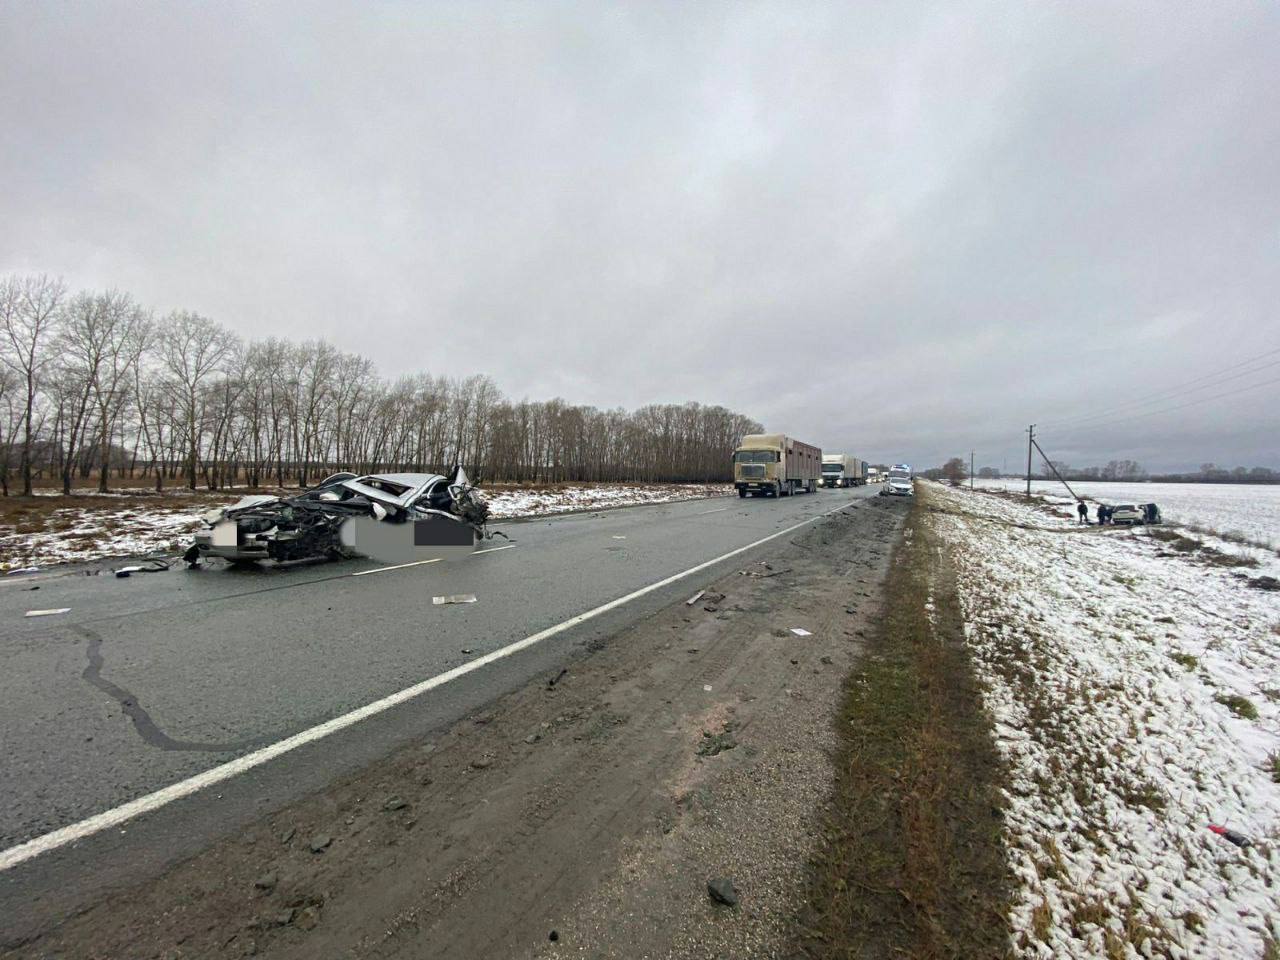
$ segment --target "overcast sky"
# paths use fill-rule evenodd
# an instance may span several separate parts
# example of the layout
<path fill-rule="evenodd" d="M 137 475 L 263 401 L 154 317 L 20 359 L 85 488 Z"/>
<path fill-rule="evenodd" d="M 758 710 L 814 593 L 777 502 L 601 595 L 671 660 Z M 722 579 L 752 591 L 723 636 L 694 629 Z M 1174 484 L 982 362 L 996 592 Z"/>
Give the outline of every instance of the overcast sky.
<path fill-rule="evenodd" d="M 1153 468 L 1235 463 L 1280 467 L 1280 382 L 1280 352 L 1280 5 L 1272 3 L 677 3 L 96 4 L 0 2 L 0 270 L 59 273 L 74 287 L 120 287 L 161 312 L 183 307 L 214 317 L 245 336 L 321 337 L 374 358 L 382 373 L 490 374 L 507 395 L 612 406 L 688 400 L 723 404 L 825 449 L 927 465 L 976 449 L 978 465 L 1025 465 L 1025 424 L 1038 421 L 1045 451 L 1076 466 L 1130 456 Z M 1257 357 L 1228 382 L 1197 379 Z"/>

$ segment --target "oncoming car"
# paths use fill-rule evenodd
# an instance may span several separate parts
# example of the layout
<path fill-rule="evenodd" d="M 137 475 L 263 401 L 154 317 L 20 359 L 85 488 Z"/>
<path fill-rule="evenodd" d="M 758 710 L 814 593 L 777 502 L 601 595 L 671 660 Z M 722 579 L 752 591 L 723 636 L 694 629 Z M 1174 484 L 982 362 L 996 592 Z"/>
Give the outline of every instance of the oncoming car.
<path fill-rule="evenodd" d="M 912 496 L 914 492 L 912 480 L 908 477 L 901 477 L 891 475 L 886 483 L 878 493 L 882 496 Z"/>
<path fill-rule="evenodd" d="M 204 557 L 216 557 L 235 562 L 266 560 L 285 562 L 310 559 L 370 556 L 390 562 L 403 562 L 425 552 L 469 552 L 487 533 L 488 506 L 474 494 L 464 471 L 458 467 L 450 477 L 428 473 L 336 474 L 306 492 L 294 497 L 249 496 L 230 506 L 209 511 L 202 516 L 205 527 L 197 532 L 184 559 L 193 563 Z"/>

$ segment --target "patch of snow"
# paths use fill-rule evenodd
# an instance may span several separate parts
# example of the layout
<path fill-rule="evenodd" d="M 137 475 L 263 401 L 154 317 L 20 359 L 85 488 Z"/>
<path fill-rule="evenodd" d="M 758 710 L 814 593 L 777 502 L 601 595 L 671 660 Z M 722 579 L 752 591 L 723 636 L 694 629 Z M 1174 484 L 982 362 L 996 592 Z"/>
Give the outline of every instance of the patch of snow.
<path fill-rule="evenodd" d="M 490 492 L 481 489 L 481 494 L 490 508 L 490 515 L 497 519 L 535 516 L 598 508 L 669 502 L 729 495 L 735 491 L 729 484 L 661 484 L 643 485 L 609 484 L 610 485 L 564 487 L 544 490 L 501 490 Z"/>

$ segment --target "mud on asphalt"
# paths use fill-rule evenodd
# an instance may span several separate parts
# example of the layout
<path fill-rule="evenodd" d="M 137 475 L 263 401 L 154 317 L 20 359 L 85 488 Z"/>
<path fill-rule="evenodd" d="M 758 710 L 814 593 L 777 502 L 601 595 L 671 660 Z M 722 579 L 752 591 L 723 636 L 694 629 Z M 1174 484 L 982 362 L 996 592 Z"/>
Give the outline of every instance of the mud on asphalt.
<path fill-rule="evenodd" d="M 580 656 L 447 729 L 260 821 L 142 886 L 114 895 L 4 957 L 174 958 L 264 956 L 285 958 L 768 957 L 788 955 L 804 890 L 804 873 L 832 784 L 833 723 L 843 683 L 879 613 L 882 580 L 909 504 L 873 496 L 770 545 L 714 581 L 688 580 L 688 596 L 706 590 L 694 605 L 680 602 L 582 651 Z M 711 879 L 731 880 L 738 905 L 717 904 L 706 893 Z"/>

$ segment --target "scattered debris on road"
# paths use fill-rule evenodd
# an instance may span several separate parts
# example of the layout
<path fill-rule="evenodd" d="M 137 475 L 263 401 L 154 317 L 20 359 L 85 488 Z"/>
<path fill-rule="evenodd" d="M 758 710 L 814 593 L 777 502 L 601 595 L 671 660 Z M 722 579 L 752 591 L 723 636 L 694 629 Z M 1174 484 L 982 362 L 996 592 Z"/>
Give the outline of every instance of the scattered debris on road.
<path fill-rule="evenodd" d="M 730 907 L 736 907 L 739 902 L 739 896 L 732 880 L 728 878 L 714 878 L 707 881 L 707 893 L 714 902 Z"/>
<path fill-rule="evenodd" d="M 811 632 L 803 628 L 797 627 L 792 627 L 789 632 L 797 636 L 803 637 L 812 636 Z"/>
<path fill-rule="evenodd" d="M 172 561 L 156 558 L 148 558 L 145 562 L 131 565 L 116 569 L 114 573 L 117 578 L 127 578 L 136 573 L 166 572 L 170 567 Z"/>
<path fill-rule="evenodd" d="M 736 748 L 739 744 L 734 735 L 734 724 L 726 723 L 720 733 L 713 733 L 709 731 L 703 731 L 702 739 L 697 748 L 697 755 L 701 757 L 711 757 L 716 756 L 723 752 Z"/>
<path fill-rule="evenodd" d="M 25 617 L 30 618 L 57 615 L 69 612 L 71 608 L 55 608 L 34 610 L 30 610 L 25 613 Z"/>
<path fill-rule="evenodd" d="M 707 592 L 704 590 L 700 590 L 686 601 L 686 605 L 692 606 Z"/>
<path fill-rule="evenodd" d="M 254 883 L 255 889 L 266 892 L 273 890 L 278 885 L 278 875 L 275 873 L 268 873 L 257 878 Z"/>
<path fill-rule="evenodd" d="M 753 570 L 744 570 L 740 571 L 740 575 L 754 578 L 764 579 L 779 576 L 786 573 L 792 572 L 792 568 L 788 568 L 781 570 L 774 570 L 771 565 L 764 561 L 760 561 L 760 565 L 765 568 L 765 572 Z"/>
<path fill-rule="evenodd" d="M 458 604 L 477 603 L 477 597 L 473 594 L 456 594 L 458 595 L 436 596 L 433 597 L 433 605 Z"/>
<path fill-rule="evenodd" d="M 1222 837 L 1238 847 L 1243 848 L 1249 848 L 1252 844 L 1250 839 L 1234 830 L 1214 824 L 1209 824 L 1208 829 Z"/>

